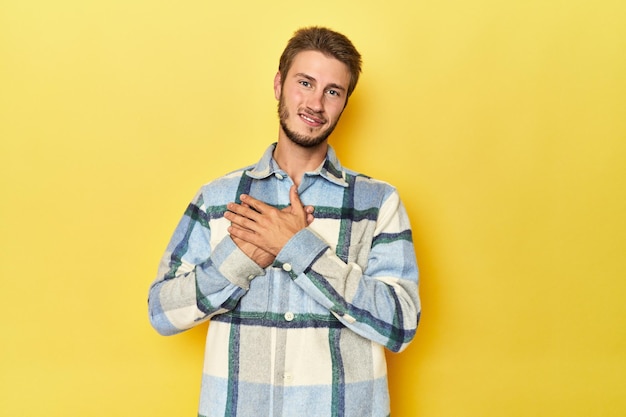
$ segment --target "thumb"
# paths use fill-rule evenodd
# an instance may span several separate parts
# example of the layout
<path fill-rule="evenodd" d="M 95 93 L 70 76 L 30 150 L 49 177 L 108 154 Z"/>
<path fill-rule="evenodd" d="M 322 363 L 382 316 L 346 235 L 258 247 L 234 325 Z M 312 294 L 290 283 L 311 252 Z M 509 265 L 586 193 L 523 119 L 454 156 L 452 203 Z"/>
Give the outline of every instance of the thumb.
<path fill-rule="evenodd" d="M 294 184 L 290 189 L 290 204 L 292 207 L 298 211 L 302 211 L 303 210 L 303 206 L 301 201 L 297 192 L 297 188 Z"/>

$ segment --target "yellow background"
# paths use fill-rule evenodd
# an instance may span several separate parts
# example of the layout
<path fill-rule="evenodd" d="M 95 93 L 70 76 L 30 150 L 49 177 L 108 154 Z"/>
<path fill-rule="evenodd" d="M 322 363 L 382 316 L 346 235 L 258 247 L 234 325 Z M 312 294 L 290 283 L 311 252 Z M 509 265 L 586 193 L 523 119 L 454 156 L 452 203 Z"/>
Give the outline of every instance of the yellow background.
<path fill-rule="evenodd" d="M 272 83 L 280 52 L 296 27 L 322 23 L 347 34 L 361 51 L 365 61 L 363 77 L 332 141 L 344 165 L 397 185 L 411 216 L 422 275 L 423 320 L 414 344 L 402 354 L 389 356 L 393 416 L 400 417 L 625 416 L 626 406 L 626 4 L 621 0 L 580 1 L 522 0 L 331 1 L 301 2 L 282 1 L 4 0 L 0 4 L 0 320 L 0 416 L 192 416 L 196 414 L 205 326 L 168 339 L 157 335 L 148 324 L 145 298 L 159 259 L 178 219 L 200 184 L 256 160 L 278 131 Z"/>

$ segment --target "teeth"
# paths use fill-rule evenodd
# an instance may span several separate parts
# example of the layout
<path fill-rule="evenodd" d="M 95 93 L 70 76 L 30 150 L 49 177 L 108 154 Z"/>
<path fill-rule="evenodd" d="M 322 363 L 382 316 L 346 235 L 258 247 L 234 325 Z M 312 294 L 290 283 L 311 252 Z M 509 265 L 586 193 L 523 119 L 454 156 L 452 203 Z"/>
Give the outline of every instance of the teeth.
<path fill-rule="evenodd" d="M 313 119 L 305 115 L 301 115 L 302 118 L 312 123 L 322 123 L 322 122 L 315 119 Z"/>

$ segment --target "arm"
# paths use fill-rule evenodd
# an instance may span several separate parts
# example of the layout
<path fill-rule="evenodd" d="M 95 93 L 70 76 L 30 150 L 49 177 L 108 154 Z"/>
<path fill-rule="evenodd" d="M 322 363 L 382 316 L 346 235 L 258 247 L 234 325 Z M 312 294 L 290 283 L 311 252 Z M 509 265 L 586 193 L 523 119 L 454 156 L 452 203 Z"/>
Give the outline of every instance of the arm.
<path fill-rule="evenodd" d="M 379 209 L 371 242 L 365 248 L 357 244 L 343 249 L 348 251 L 348 263 L 344 261 L 332 251 L 325 240 L 302 222 L 303 213 L 300 201 L 292 187 L 291 206 L 293 210 L 289 213 L 283 213 L 249 196 L 241 196 L 248 206 L 229 204 L 230 212 L 225 215 L 237 226 L 229 229 L 232 235 L 277 255 L 273 266 L 282 267 L 303 290 L 332 313 L 346 326 L 362 336 L 387 347 L 393 351 L 402 351 L 414 337 L 420 313 L 420 303 L 418 295 L 418 274 L 408 217 L 396 191 L 390 192 Z M 360 260 L 363 253 L 366 259 Z"/>
<path fill-rule="evenodd" d="M 160 333 L 166 335 L 175 334 L 201 323 L 216 315 L 231 311 L 248 292 L 252 278 L 265 274 L 264 268 L 274 263 L 275 255 L 227 233 L 230 222 L 224 216 L 224 208 L 205 207 L 201 192 L 188 207 L 182 219 L 178 225 L 162 258 L 157 276 L 149 291 L 149 315 L 152 326 Z M 313 221 L 313 206 L 300 207 L 305 223 L 303 227 Z M 281 215 L 290 215 L 292 206 L 278 211 Z M 211 242 L 223 236 L 213 248 Z M 245 229 L 241 229 L 241 233 L 250 233 Z"/>
<path fill-rule="evenodd" d="M 288 271 L 295 283 L 319 303 L 327 308 L 346 326 L 360 335 L 385 346 L 393 351 L 402 351 L 414 337 L 421 309 L 418 293 L 418 271 L 412 242 L 410 224 L 404 208 L 395 190 L 386 199 L 380 208 L 375 227 L 373 240 L 369 248 L 351 247 L 347 262 L 342 261 L 320 236 L 309 227 L 297 233 L 283 248 L 276 258 L 275 264 L 281 264 Z M 366 262 L 357 262 L 360 253 L 367 253 Z"/>
<path fill-rule="evenodd" d="M 225 231 L 228 222 L 222 217 L 223 213 L 210 213 L 213 218 L 210 226 L 207 212 L 201 192 L 188 207 L 176 229 L 161 260 L 157 276 L 150 288 L 148 302 L 150 323 L 160 333 L 166 335 L 176 334 L 207 320 L 212 316 L 232 310 L 249 288 L 249 277 L 264 274 L 264 270 L 244 254 L 235 244 Z M 224 238 L 212 247 L 211 243 L 212 233 L 211 227 L 224 230 L 223 234 Z"/>

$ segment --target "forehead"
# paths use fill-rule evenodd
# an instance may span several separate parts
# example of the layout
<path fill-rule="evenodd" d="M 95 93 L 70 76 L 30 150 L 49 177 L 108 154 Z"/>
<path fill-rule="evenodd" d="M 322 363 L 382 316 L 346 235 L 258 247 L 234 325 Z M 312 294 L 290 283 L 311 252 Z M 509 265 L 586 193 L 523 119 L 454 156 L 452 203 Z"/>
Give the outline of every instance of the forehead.
<path fill-rule="evenodd" d="M 350 80 L 350 72 L 346 64 L 332 57 L 325 55 L 318 51 L 304 51 L 297 54 L 294 59 L 288 73 L 288 77 L 298 74 L 305 74 L 324 84 L 328 84 L 333 83 L 347 88 Z"/>

